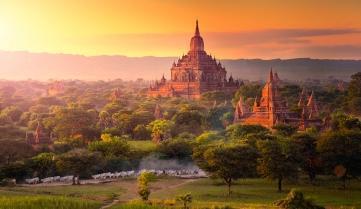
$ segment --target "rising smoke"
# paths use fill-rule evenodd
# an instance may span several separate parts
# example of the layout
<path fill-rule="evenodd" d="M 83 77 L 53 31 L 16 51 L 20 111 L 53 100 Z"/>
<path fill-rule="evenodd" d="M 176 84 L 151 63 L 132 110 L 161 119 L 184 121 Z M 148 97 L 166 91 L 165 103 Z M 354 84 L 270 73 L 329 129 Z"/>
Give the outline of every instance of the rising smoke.
<path fill-rule="evenodd" d="M 198 170 L 199 168 L 191 161 L 187 160 L 167 159 L 162 159 L 158 157 L 160 156 L 154 155 L 149 155 L 141 160 L 139 167 L 140 171 L 142 169 L 153 170 L 151 169 L 158 170 L 168 170 L 170 169 L 175 170 L 179 170 L 183 169 L 188 170 Z"/>

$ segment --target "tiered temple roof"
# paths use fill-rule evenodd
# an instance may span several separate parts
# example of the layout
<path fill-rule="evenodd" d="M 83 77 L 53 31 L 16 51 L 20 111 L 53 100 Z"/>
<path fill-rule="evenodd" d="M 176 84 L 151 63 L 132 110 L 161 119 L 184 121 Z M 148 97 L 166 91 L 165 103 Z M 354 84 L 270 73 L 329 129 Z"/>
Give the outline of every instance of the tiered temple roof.
<path fill-rule="evenodd" d="M 234 123 L 249 124 L 256 124 L 271 128 L 276 125 L 281 123 L 285 123 L 293 125 L 298 127 L 302 130 L 310 126 L 320 126 L 322 123 L 322 121 L 318 119 L 318 109 L 314 97 L 313 93 L 306 99 L 302 95 L 300 99 L 299 105 L 304 105 L 304 109 L 302 117 L 299 117 L 297 113 L 290 112 L 287 102 L 282 97 L 279 90 L 279 84 L 281 81 L 278 76 L 278 74 L 274 74 L 271 68 L 268 79 L 265 85 L 262 90 L 262 94 L 259 101 L 256 97 L 252 109 L 245 104 L 244 104 L 242 96 L 237 104 L 234 115 Z M 305 96 L 305 90 L 300 94 Z"/>
<path fill-rule="evenodd" d="M 202 93 L 210 91 L 220 91 L 233 92 L 237 90 L 240 85 L 239 81 L 235 81 L 231 75 L 227 80 L 227 72 L 220 62 L 210 55 L 208 55 L 204 49 L 204 42 L 199 31 L 198 21 L 197 20 L 196 25 L 195 33 L 190 42 L 190 49 L 187 54 L 178 59 L 178 61 L 173 63 L 171 70 L 171 77 L 169 81 L 165 80 L 164 74 L 161 80 L 156 82 L 149 87 L 148 95 L 153 97 L 160 96 L 166 97 L 177 96 L 189 98 L 199 98 Z"/>
<path fill-rule="evenodd" d="M 303 118 L 304 117 L 308 119 L 313 119 L 318 118 L 319 114 L 319 111 L 317 103 L 315 99 L 314 93 L 313 90 L 309 96 L 307 96 L 307 93 L 305 89 L 303 89 L 301 93 L 300 98 L 298 103 L 298 107 L 301 108 L 302 108 L 302 114 L 304 114 Z"/>

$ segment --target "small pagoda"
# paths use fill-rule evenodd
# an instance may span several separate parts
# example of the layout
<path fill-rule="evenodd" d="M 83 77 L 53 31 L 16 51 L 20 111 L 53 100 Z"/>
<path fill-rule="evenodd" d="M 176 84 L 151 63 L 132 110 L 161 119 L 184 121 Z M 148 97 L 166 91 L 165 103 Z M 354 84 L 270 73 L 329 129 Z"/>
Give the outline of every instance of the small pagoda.
<path fill-rule="evenodd" d="M 276 73 L 274 74 L 271 68 L 268 80 L 262 90 L 262 94 L 260 99 L 255 98 L 252 108 L 243 102 L 243 98 L 241 97 L 236 106 L 234 116 L 234 123 L 247 124 L 261 125 L 270 129 L 278 124 L 289 124 L 297 127 L 301 130 L 304 130 L 309 127 L 316 127 L 320 128 L 323 124 L 321 119 L 319 117 L 319 112 L 313 91 L 308 97 L 305 90 L 302 90 L 298 105 L 302 110 L 301 117 L 296 113 L 289 110 L 287 102 L 281 96 L 279 89 L 279 85 L 281 81 Z"/>

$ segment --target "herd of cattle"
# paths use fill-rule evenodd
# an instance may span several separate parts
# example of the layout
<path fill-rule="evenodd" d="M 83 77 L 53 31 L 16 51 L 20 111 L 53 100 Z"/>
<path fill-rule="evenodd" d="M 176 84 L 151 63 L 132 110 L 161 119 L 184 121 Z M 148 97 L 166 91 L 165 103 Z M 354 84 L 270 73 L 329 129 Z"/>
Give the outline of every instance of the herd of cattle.
<path fill-rule="evenodd" d="M 65 176 L 61 177 L 59 176 L 55 176 L 53 177 L 49 177 L 41 179 L 39 178 L 38 177 L 29 179 L 25 179 L 25 183 L 30 184 L 47 183 L 52 183 L 57 182 L 64 183 L 68 183 L 73 181 L 74 176 Z"/>
<path fill-rule="evenodd" d="M 142 169 L 144 170 L 136 171 L 133 170 L 129 171 L 124 171 L 112 173 L 110 172 L 93 175 L 91 176 L 95 180 L 99 180 L 114 179 L 132 177 L 136 177 L 142 173 L 144 172 L 148 172 L 152 173 L 157 176 L 171 176 L 183 178 L 199 178 L 206 177 L 206 175 L 203 170 L 196 169 L 188 170 L 184 169 L 180 170 L 174 170 L 170 169 L 166 170 L 150 170 Z M 49 177 L 41 179 L 37 177 L 29 179 L 25 179 L 25 183 L 27 184 L 31 184 L 46 183 L 44 184 L 53 183 L 68 183 L 73 182 L 73 180 L 74 176 L 68 175 L 70 176 L 65 176 L 61 177 L 59 176 Z"/>

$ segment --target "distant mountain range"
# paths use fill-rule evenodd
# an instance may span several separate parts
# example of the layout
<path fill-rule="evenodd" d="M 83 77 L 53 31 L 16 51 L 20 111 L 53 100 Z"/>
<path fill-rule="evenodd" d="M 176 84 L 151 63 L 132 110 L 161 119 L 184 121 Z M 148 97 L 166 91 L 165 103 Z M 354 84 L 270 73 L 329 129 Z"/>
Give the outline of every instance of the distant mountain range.
<path fill-rule="evenodd" d="M 61 79 L 100 80 L 116 79 L 133 80 L 140 78 L 151 80 L 159 79 L 164 74 L 168 79 L 170 76 L 170 66 L 179 58 L 173 57 L 137 57 L 115 56 L 90 56 L 58 54 L 0 51 L 0 79 L 18 80 L 31 79 L 38 80 Z M 264 80 L 271 66 L 278 73 L 281 79 L 296 80 L 301 80 L 309 78 L 314 79 L 325 79 L 331 77 L 346 80 L 354 73 L 361 71 L 361 60 L 333 60 L 321 59 L 298 58 L 294 59 L 274 59 L 270 60 L 254 59 L 228 59 L 220 60 L 227 70 L 229 75 L 234 75 L 232 77 L 250 80 Z"/>

